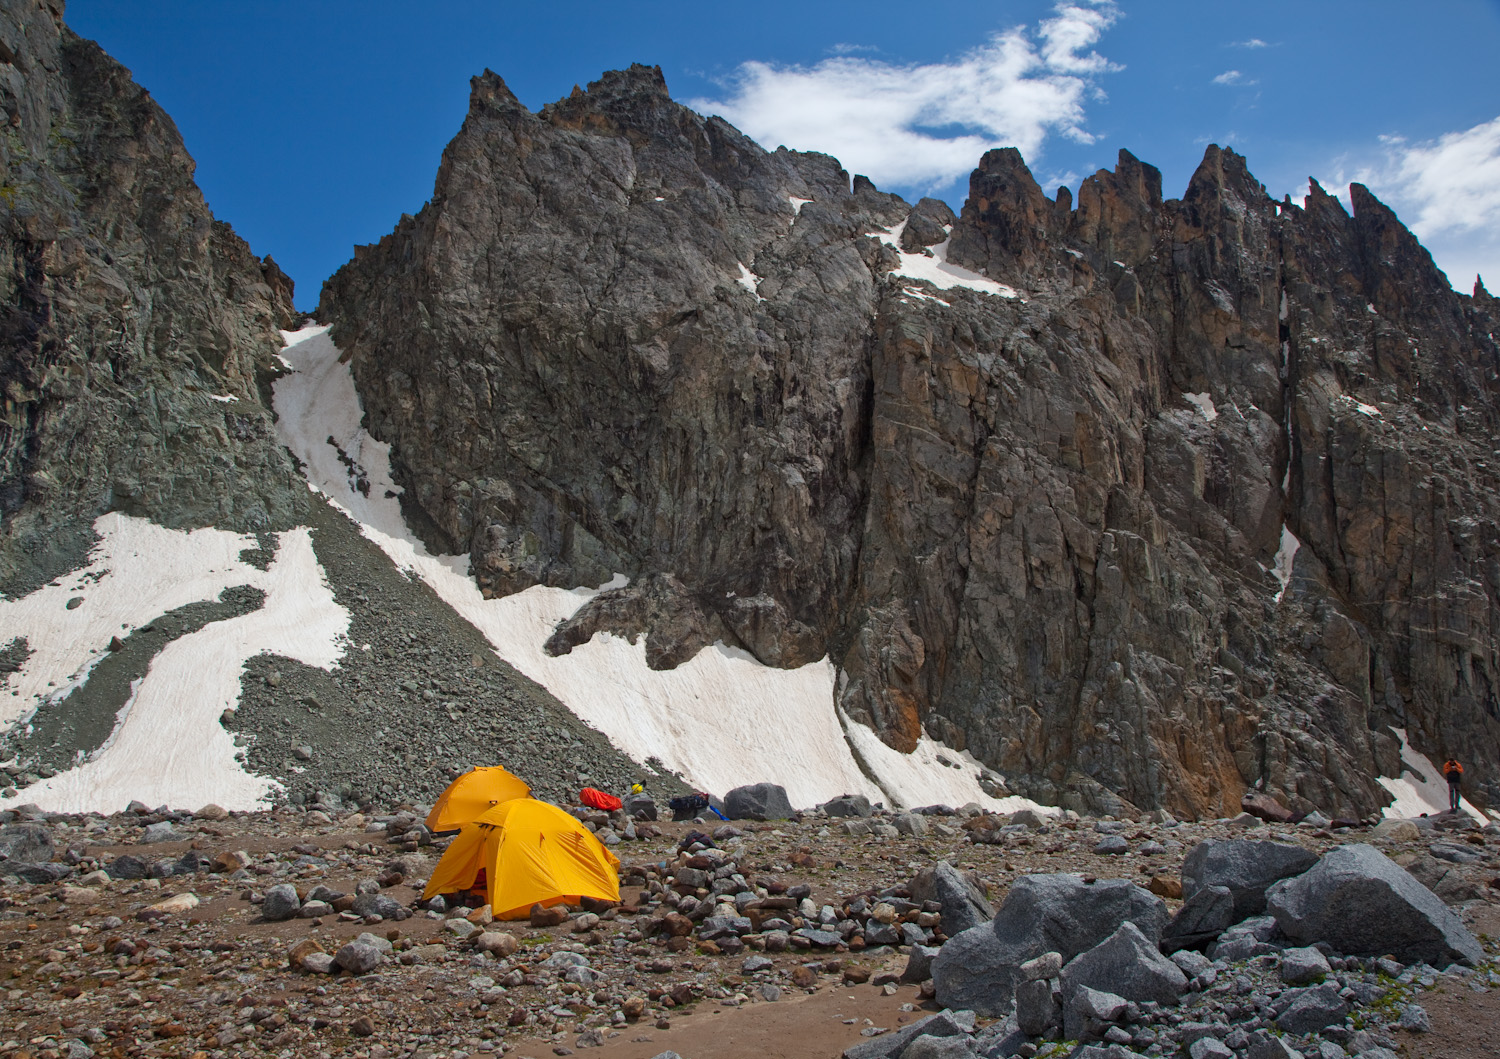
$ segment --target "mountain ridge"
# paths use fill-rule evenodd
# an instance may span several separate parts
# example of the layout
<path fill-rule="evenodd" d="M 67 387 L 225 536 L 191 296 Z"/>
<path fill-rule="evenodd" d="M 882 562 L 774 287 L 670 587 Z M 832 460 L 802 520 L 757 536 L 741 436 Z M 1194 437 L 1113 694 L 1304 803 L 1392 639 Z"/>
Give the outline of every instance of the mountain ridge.
<path fill-rule="evenodd" d="M 727 634 L 768 664 L 794 664 L 827 650 L 841 667 L 840 706 L 902 749 L 925 732 L 974 752 L 1038 800 L 1099 810 L 1156 806 L 1190 814 L 1231 811 L 1243 790 L 1262 785 L 1299 805 L 1364 815 L 1385 798 L 1373 777 L 1399 767 L 1395 722 L 1429 751 L 1483 761 L 1494 719 L 1490 534 L 1494 482 L 1478 451 L 1495 417 L 1491 303 L 1454 294 L 1419 243 L 1364 187 L 1352 189 L 1353 215 L 1314 184 L 1304 207 L 1272 201 L 1235 152 L 1211 146 L 1181 200 L 1162 200 L 1160 173 L 1130 156 L 1049 202 L 1013 149 L 984 156 L 960 217 L 892 245 L 913 208 L 821 156 L 761 149 L 723 123 L 671 103 L 658 70 L 636 65 L 532 114 L 489 71 L 475 80 L 470 116 L 443 156 L 432 201 L 326 283 L 319 312 L 351 358 L 375 435 L 391 442 L 399 477 L 440 544 L 469 551 L 479 585 L 496 594 L 623 569 L 637 581 L 598 598 L 558 634 L 557 651 L 597 631 L 642 632 L 664 666 Z M 1019 298 L 924 287 L 901 262 L 941 243 L 949 264 L 1016 288 Z M 1455 525 L 1432 525 L 1436 502 L 1413 480 L 1412 461 L 1440 467 L 1446 489 L 1478 482 L 1476 496 L 1444 496 Z M 1389 437 L 1382 429 L 1410 412 L 1441 441 Z M 1393 463 L 1389 481 L 1364 479 L 1362 450 Z M 1286 585 L 1268 572 L 1291 554 Z M 1432 610 L 1455 627 L 1433 637 Z M 1389 614 L 1361 609 L 1390 594 Z"/>

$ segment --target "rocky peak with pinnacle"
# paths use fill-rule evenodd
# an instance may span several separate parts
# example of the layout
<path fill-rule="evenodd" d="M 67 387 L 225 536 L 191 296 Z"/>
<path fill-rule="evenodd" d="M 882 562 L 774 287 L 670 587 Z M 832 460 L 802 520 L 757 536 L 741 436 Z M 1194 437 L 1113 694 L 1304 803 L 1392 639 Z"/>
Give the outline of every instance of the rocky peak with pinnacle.
<path fill-rule="evenodd" d="M 784 667 L 829 656 L 839 668 L 839 708 L 905 750 L 926 733 L 972 752 L 1033 798 L 1096 811 L 1160 807 L 1191 815 L 1232 812 L 1247 789 L 1263 788 L 1301 807 L 1362 816 L 1389 800 L 1375 777 L 1400 774 L 1397 727 L 1434 759 L 1455 754 L 1495 774 L 1497 593 L 1494 301 L 1455 294 L 1419 243 L 1365 187 L 1351 188 L 1352 214 L 1314 184 L 1303 207 L 1271 199 L 1238 154 L 1212 145 L 1181 199 L 1163 200 L 1160 172 L 1122 150 L 1117 166 L 1049 199 L 1013 148 L 982 157 L 959 216 L 930 199 L 914 208 L 819 154 L 764 150 L 724 122 L 672 103 L 658 69 L 634 65 L 532 114 L 489 72 L 475 80 L 471 113 L 444 155 L 431 202 L 328 281 L 319 310 L 351 360 L 374 434 L 390 443 L 412 521 L 437 549 L 467 552 L 485 594 L 633 579 L 598 596 L 552 638 L 558 654 L 602 631 L 646 636 L 651 664 L 670 668 L 718 639 Z M 941 288 L 921 279 L 920 264 L 938 253 L 975 280 Z"/>

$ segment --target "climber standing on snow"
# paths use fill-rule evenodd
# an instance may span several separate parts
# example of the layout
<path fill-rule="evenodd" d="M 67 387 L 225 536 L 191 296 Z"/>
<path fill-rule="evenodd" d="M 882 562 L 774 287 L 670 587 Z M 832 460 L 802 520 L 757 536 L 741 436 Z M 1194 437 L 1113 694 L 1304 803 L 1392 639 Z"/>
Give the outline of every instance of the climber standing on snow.
<path fill-rule="evenodd" d="M 1449 812 L 1459 812 L 1461 796 L 1461 785 L 1463 774 L 1463 767 L 1457 759 L 1449 758 L 1443 765 L 1443 773 L 1448 782 L 1449 792 Z"/>

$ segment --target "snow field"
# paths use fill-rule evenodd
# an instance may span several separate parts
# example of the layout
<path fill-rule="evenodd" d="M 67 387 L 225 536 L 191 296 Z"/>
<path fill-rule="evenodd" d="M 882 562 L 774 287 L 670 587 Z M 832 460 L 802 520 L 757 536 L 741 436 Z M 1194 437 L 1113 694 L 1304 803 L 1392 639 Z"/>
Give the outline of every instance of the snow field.
<path fill-rule="evenodd" d="M 8 696 L 0 696 L 0 726 L 14 724 L 48 699 L 60 698 L 84 682 L 111 639 L 187 603 L 215 600 L 225 587 L 249 585 L 267 593 L 263 606 L 250 614 L 209 624 L 166 645 L 135 685 L 106 744 L 80 765 L 21 790 L 17 799 L 56 812 L 118 811 L 132 800 L 192 809 L 212 801 L 232 810 L 259 808 L 275 785 L 268 779 L 248 774 L 236 759 L 232 736 L 218 721 L 224 709 L 237 705 L 242 667 L 252 657 L 269 651 L 329 670 L 342 655 L 349 616 L 335 601 L 314 555 L 308 529 L 281 533 L 276 557 L 266 572 L 239 560 L 239 551 L 256 547 L 255 538 L 209 528 L 183 533 L 115 512 L 94 523 L 100 539 L 86 567 L 23 598 L 0 602 L 0 638 L 26 637 L 34 652 L 7 681 Z M 83 601 L 70 611 L 65 604 L 75 597 Z"/>
<path fill-rule="evenodd" d="M 1446 811 L 1449 803 L 1448 787 L 1439 767 L 1409 744 L 1406 729 L 1393 728 L 1401 743 L 1401 758 L 1404 768 L 1400 777 L 1379 777 L 1378 782 L 1396 799 L 1382 810 L 1384 817 L 1408 819 L 1422 815 L 1435 815 Z M 1482 824 L 1490 822 L 1489 818 L 1464 797 L 1460 803 L 1461 810 Z"/>
<path fill-rule="evenodd" d="M 537 586 L 508 597 L 485 600 L 467 573 L 467 556 L 433 556 L 407 531 L 389 474 L 388 447 L 369 437 L 360 426 L 363 411 L 349 370 L 322 326 L 285 334 L 284 362 L 295 372 L 276 382 L 274 400 L 283 441 L 305 466 L 310 486 L 349 513 L 373 541 L 401 568 L 417 576 L 486 637 L 500 656 L 547 688 L 575 714 L 604 733 L 622 751 L 640 763 L 653 756 L 697 787 L 719 794 L 746 782 L 769 781 L 783 784 L 793 805 L 808 807 L 847 792 L 904 805 L 975 802 L 1000 813 L 1026 806 L 1056 813 L 1019 798 L 993 799 L 978 787 L 978 764 L 927 739 L 910 758 L 884 746 L 870 729 L 839 717 L 833 702 L 837 670 L 827 658 L 792 671 L 767 667 L 743 651 L 717 644 L 672 671 L 652 671 L 645 663 L 645 644 L 602 633 L 564 656 L 552 657 L 542 647 L 557 626 L 602 589 L 560 589 Z M 331 436 L 371 482 L 368 497 L 356 490 L 354 477 L 325 440 Z M 852 744 L 875 774 L 878 785 L 862 772 Z M 935 761 L 938 752 L 964 765 L 954 770 Z"/>
<path fill-rule="evenodd" d="M 960 287 L 986 294 L 1018 299 L 1019 295 L 1015 289 L 948 262 L 947 249 L 951 240 L 946 239 L 941 243 L 929 248 L 933 256 L 917 253 L 906 253 L 900 249 L 900 240 L 907 222 L 903 221 L 891 228 L 865 234 L 876 237 L 899 252 L 902 261 L 892 275 L 927 281 L 942 290 Z"/>

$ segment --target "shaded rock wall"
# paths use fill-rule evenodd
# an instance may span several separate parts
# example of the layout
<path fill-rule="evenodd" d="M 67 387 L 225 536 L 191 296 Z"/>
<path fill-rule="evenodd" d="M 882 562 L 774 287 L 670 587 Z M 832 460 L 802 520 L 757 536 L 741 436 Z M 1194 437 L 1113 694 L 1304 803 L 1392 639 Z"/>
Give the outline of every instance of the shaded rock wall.
<path fill-rule="evenodd" d="M 764 151 L 725 123 L 673 104 L 657 70 L 633 66 L 532 114 L 489 72 L 474 81 L 469 117 L 445 153 L 431 202 L 330 279 L 319 311 L 352 361 L 374 434 L 390 442 L 410 515 L 436 549 L 467 552 L 487 593 L 633 577 L 558 630 L 550 648 L 561 653 L 599 631 L 646 634 L 652 665 L 673 666 L 713 639 L 737 642 L 771 665 L 793 665 L 830 653 L 841 666 L 840 706 L 906 749 L 925 731 L 976 753 L 1030 795 L 1086 809 L 1227 813 L 1249 785 L 1335 813 L 1367 814 L 1386 800 L 1373 776 L 1398 771 L 1394 725 L 1433 757 L 1455 753 L 1495 776 L 1497 590 L 1494 299 L 1455 295 L 1414 238 L 1362 187 L 1353 188 L 1353 216 L 1316 187 L 1304 207 L 1272 201 L 1235 153 L 1211 147 L 1181 200 L 1163 201 L 1159 172 L 1122 151 L 1119 166 L 1049 200 L 1012 149 L 985 155 L 957 221 L 935 202 L 912 208 L 820 155 Z M 902 223 L 902 250 L 937 253 L 1019 290 L 1020 298 L 928 286 L 899 273 L 901 256 L 872 233 Z"/>
<path fill-rule="evenodd" d="M 172 121 L 118 63 L 64 26 L 61 0 L 0 0 L 0 349 L 0 589 L 15 593 L 66 568 L 89 541 L 91 519 L 108 510 L 123 510 L 175 526 L 215 524 L 245 530 L 283 528 L 301 508 L 305 492 L 274 438 L 261 384 L 279 345 L 277 329 L 293 320 L 292 284 L 269 258 L 259 260 L 229 226 L 214 219 L 193 179 L 194 166 Z"/>

